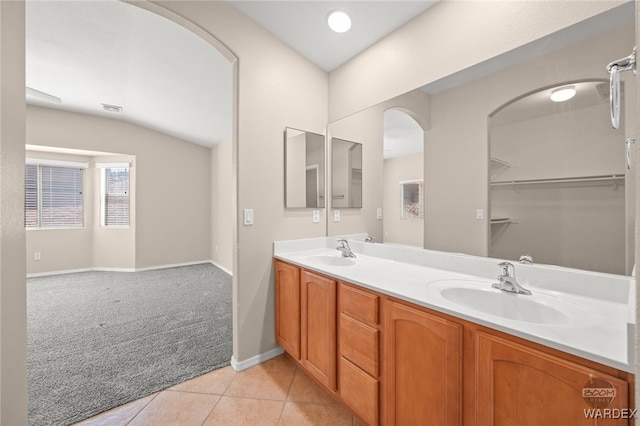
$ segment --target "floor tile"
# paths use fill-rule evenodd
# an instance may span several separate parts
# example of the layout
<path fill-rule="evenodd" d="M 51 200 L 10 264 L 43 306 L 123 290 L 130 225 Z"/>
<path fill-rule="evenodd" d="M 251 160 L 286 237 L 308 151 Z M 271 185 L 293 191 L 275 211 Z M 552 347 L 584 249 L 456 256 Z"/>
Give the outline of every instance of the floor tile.
<path fill-rule="evenodd" d="M 339 405 L 323 405 L 286 402 L 280 421 L 279 426 L 323 426 L 327 425 L 336 426 L 352 426 L 353 422 L 353 417 L 346 409 Z"/>
<path fill-rule="evenodd" d="M 231 366 L 228 366 L 205 374 L 172 387 L 169 390 L 200 393 L 223 395 L 237 373 Z"/>
<path fill-rule="evenodd" d="M 293 402 L 310 403 L 328 405 L 336 405 L 338 404 L 335 399 L 331 396 L 303 371 L 299 368 L 295 374 L 287 400 Z"/>
<path fill-rule="evenodd" d="M 223 396 L 207 419 L 203 426 L 277 426 L 285 403 L 281 401 L 259 399 L 242 398 Z"/>
<path fill-rule="evenodd" d="M 188 426 L 200 426 L 205 420 L 221 397 L 217 395 L 202 394 L 172 391 L 163 391 L 152 400 L 133 420 L 129 425 L 134 426 L 148 425 L 153 426 L 173 425 Z"/>
<path fill-rule="evenodd" d="M 229 386 L 225 394 L 227 396 L 268 399 L 284 401 L 288 393 L 297 367 L 289 360 L 285 357 L 281 356 L 258 365 L 237 374 Z"/>
<path fill-rule="evenodd" d="M 152 395 L 136 400 L 124 405 L 117 407 L 78 423 L 75 424 L 78 426 L 99 426 L 126 425 L 155 398 L 159 394 L 155 393 Z"/>

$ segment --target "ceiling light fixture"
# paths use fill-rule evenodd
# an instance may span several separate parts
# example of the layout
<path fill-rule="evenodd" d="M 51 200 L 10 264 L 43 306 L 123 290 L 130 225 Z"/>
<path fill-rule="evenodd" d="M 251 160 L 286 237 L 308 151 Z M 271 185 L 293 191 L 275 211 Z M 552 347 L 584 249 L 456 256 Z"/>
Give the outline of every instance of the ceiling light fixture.
<path fill-rule="evenodd" d="M 574 86 L 567 86 L 560 88 L 556 89 L 551 92 L 550 99 L 555 102 L 561 102 L 566 101 L 574 97 L 576 93 L 576 90 Z"/>
<path fill-rule="evenodd" d="M 335 32 L 339 33 L 343 33 L 349 30 L 351 26 L 351 19 L 347 13 L 343 11 L 339 10 L 334 10 L 329 13 L 327 20 L 328 26 Z"/>

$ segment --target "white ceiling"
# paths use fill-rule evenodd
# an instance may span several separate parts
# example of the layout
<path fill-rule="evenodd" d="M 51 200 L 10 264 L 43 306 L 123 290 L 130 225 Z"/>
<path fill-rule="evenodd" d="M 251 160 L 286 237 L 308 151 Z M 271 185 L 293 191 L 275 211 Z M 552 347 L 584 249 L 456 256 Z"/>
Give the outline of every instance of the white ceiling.
<path fill-rule="evenodd" d="M 50 1 L 28 0 L 26 4 L 26 86 L 62 99 L 57 103 L 27 95 L 27 102 L 31 104 L 126 120 L 200 145 L 211 146 L 230 138 L 232 115 L 232 67 L 220 53 L 205 41 L 176 23 L 137 7 L 115 0 Z M 105 112 L 102 103 L 121 106 L 122 113 Z"/>
<path fill-rule="evenodd" d="M 438 0 L 427 1 L 423 0 L 375 0 L 343 1 L 323 0 L 319 1 L 307 0 L 292 1 L 250 0 L 227 0 L 230 4 L 298 52 L 325 70 L 331 71 L 435 4 Z M 352 22 L 351 28 L 348 32 L 339 34 L 332 31 L 327 24 L 327 18 L 330 12 L 335 9 L 342 10 L 350 15 Z"/>

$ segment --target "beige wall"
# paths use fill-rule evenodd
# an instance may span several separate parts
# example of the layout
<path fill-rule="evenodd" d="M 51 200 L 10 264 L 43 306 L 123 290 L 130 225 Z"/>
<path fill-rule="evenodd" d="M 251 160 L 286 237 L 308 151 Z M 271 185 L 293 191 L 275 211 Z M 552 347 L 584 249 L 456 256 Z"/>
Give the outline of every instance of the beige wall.
<path fill-rule="evenodd" d="M 191 21 L 215 36 L 238 58 L 237 141 L 237 170 L 237 202 L 235 219 L 238 223 L 237 236 L 237 257 L 234 264 L 234 360 L 241 362 L 276 348 L 274 329 L 273 275 L 271 265 L 273 240 L 325 236 L 325 210 L 321 210 L 321 224 L 312 223 L 311 209 L 284 209 L 284 158 L 283 131 L 287 126 L 323 135 L 327 120 L 328 102 L 327 98 L 328 76 L 325 72 L 302 57 L 224 2 L 177 1 L 158 3 Z M 242 226 L 242 210 L 246 208 L 254 209 L 254 226 Z"/>
<path fill-rule="evenodd" d="M 232 180 L 232 141 L 228 140 L 211 148 L 211 239 L 211 261 L 231 274 L 233 270 L 233 224 L 232 193 L 233 189 Z"/>
<path fill-rule="evenodd" d="M 400 182 L 418 180 L 423 180 L 424 168 L 423 154 L 419 153 L 400 157 L 384 160 L 384 191 L 383 224 L 383 242 L 412 245 L 423 247 L 424 219 L 401 220 L 401 187 Z"/>
<path fill-rule="evenodd" d="M 100 242 L 113 245 L 100 245 L 93 258 L 90 250 L 73 261 L 73 256 L 60 256 L 53 265 L 44 261 L 57 250 L 64 239 L 58 237 L 62 231 L 74 242 L 75 238 L 91 238 L 96 219 L 93 213 L 88 217 L 90 229 L 69 231 L 49 230 L 28 231 L 38 235 L 38 243 L 44 260 L 35 263 L 29 262 L 30 272 L 40 272 L 91 267 L 141 268 L 210 260 L 211 185 L 210 156 L 209 149 L 176 139 L 136 125 L 120 121 L 74 113 L 29 106 L 27 110 L 27 144 L 108 152 L 116 152 L 135 156 L 135 178 L 132 183 L 132 191 L 135 195 L 134 223 L 129 231 L 97 230 L 95 236 Z M 119 244 L 135 242 L 135 247 L 130 246 L 125 250 L 135 250 L 135 264 L 123 251 L 116 257 L 108 253 L 117 252 Z M 89 174 L 89 179 L 97 182 L 99 177 Z M 30 244 L 30 253 L 37 248 Z M 98 210 L 93 206 L 87 206 L 93 211 Z M 81 249 L 68 247 L 73 252 Z M 130 232 L 135 230 L 135 240 Z"/>
<path fill-rule="evenodd" d="M 25 15 L 23 2 L 4 2 L 0 3 L 0 425 L 26 425 L 27 419 L 26 327 L 26 283 L 24 212 L 25 116 L 24 23 Z"/>

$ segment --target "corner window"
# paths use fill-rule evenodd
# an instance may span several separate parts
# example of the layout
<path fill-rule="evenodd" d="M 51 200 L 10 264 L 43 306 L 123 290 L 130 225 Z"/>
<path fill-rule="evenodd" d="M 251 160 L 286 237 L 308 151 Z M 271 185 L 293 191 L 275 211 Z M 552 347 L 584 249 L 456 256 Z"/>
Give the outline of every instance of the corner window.
<path fill-rule="evenodd" d="M 84 227 L 84 171 L 87 165 L 82 163 L 63 162 L 40 160 L 28 160 L 25 172 L 25 225 L 26 229 L 49 228 L 69 228 Z"/>
<path fill-rule="evenodd" d="M 121 164 L 109 165 L 103 164 L 98 166 L 101 168 L 101 226 L 106 227 L 116 227 L 129 226 L 130 222 L 130 169 L 128 164 Z"/>
<path fill-rule="evenodd" d="M 424 219 L 424 187 L 422 179 L 416 181 L 412 181 L 400 182 L 401 188 L 401 219 L 405 220 L 418 219 Z"/>

